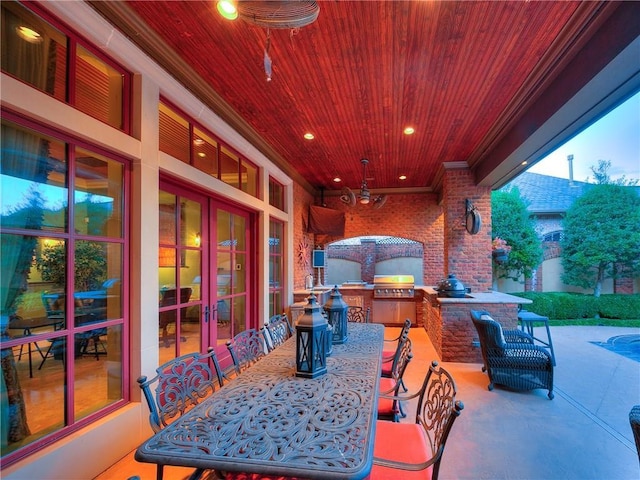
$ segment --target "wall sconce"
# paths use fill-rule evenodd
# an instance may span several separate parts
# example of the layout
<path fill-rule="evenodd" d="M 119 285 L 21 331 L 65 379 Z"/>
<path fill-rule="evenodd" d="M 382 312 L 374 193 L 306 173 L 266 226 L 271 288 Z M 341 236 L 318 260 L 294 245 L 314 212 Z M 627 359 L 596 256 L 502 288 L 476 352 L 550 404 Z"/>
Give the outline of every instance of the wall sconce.
<path fill-rule="evenodd" d="M 199 231 L 198 233 L 196 233 L 194 241 L 196 247 L 200 247 L 201 243 L 201 236 Z"/>
<path fill-rule="evenodd" d="M 465 203 L 465 227 L 468 233 L 472 235 L 476 234 L 480 231 L 481 227 L 481 218 L 480 214 L 470 200 L 466 198 Z"/>
<path fill-rule="evenodd" d="M 328 323 L 320 312 L 320 305 L 317 303 L 316 296 L 312 294 L 308 299 L 308 303 L 305 307 L 305 312 L 299 319 L 296 328 L 296 376 L 307 378 L 315 378 L 327 372 L 326 361 L 326 337 L 328 329 Z"/>

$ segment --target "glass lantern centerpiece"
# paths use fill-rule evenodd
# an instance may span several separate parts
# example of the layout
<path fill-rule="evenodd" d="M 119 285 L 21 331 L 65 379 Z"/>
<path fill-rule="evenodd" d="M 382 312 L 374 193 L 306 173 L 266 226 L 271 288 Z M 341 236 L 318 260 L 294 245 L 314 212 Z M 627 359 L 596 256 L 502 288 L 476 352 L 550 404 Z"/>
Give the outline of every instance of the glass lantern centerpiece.
<path fill-rule="evenodd" d="M 348 307 L 337 287 L 335 285 L 331 292 L 329 300 L 325 303 L 324 308 L 328 316 L 328 323 L 333 327 L 332 342 L 334 344 L 342 344 L 346 342 L 348 334 L 348 324 L 347 313 Z"/>
<path fill-rule="evenodd" d="M 296 328 L 296 376 L 308 378 L 314 378 L 327 373 L 326 360 L 326 349 L 327 321 L 320 312 L 321 307 L 317 302 L 316 296 L 312 294 L 308 299 L 308 303 L 305 307 L 305 312 L 298 321 Z"/>

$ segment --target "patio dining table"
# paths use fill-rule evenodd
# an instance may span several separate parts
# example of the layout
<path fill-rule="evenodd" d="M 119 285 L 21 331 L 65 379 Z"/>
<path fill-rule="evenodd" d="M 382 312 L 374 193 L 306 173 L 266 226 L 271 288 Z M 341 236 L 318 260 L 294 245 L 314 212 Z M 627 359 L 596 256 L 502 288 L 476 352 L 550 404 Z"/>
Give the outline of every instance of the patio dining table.
<path fill-rule="evenodd" d="M 348 339 L 344 344 L 334 345 L 332 354 L 327 359 L 327 373 L 313 379 L 296 377 L 296 335 L 178 419 L 143 443 L 136 451 L 135 459 L 142 462 L 217 470 L 221 472 L 238 472 L 311 479 L 360 479 L 368 477 L 372 465 L 384 329 L 382 324 L 349 324 Z"/>

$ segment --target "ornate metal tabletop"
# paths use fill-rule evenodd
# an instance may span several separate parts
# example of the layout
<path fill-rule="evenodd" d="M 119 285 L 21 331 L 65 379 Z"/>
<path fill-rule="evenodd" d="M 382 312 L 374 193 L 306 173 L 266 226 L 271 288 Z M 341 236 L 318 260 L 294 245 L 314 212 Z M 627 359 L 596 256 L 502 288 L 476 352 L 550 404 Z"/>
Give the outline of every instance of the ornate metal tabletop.
<path fill-rule="evenodd" d="M 372 464 L 379 379 L 384 327 L 378 324 L 349 324 L 348 341 L 334 346 L 332 355 L 327 360 L 328 373 L 314 379 L 295 377 L 295 336 L 279 347 L 185 415 L 156 434 L 138 448 L 135 457 L 137 461 L 237 472 L 246 472 L 314 479 L 360 479 L 368 476 Z"/>

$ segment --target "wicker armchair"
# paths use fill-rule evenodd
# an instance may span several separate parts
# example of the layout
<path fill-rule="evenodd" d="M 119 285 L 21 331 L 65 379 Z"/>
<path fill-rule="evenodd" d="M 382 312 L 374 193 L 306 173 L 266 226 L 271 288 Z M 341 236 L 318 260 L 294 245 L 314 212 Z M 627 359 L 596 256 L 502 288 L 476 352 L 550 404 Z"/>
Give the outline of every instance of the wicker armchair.
<path fill-rule="evenodd" d="M 629 414 L 629 419 L 630 425 L 634 436 L 639 462 L 640 460 L 640 405 L 634 405 Z"/>
<path fill-rule="evenodd" d="M 500 324 L 493 319 L 488 312 L 471 310 L 471 318 L 478 333 L 484 362 L 483 371 L 487 372 L 490 382 L 487 389 L 493 390 L 494 384 L 501 385 L 517 390 L 547 389 L 549 399 L 553 399 L 553 361 L 549 352 L 544 348 L 534 344 L 533 337 L 519 330 L 503 330 Z"/>

